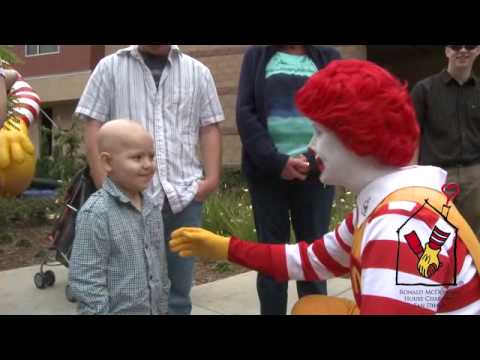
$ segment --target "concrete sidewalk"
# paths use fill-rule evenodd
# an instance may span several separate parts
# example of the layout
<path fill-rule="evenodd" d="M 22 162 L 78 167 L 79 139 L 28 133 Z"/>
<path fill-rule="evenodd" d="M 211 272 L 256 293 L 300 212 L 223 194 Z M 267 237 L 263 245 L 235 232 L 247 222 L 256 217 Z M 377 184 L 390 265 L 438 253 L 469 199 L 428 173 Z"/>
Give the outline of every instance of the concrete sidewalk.
<path fill-rule="evenodd" d="M 65 291 L 68 269 L 61 266 L 49 268 L 55 272 L 56 282 L 53 287 L 42 290 L 37 289 L 33 282 L 33 277 L 39 270 L 39 265 L 35 266 L 0 272 L 0 315 L 70 315 L 76 313 L 76 304 L 71 304 L 66 300 Z M 256 272 L 250 272 L 207 284 L 197 286 L 192 289 L 193 315 L 254 315 L 259 313 L 259 304 L 256 292 Z M 328 282 L 328 289 L 329 295 L 354 299 L 349 280 L 335 279 Z M 298 298 L 294 281 L 289 285 L 289 312 Z"/>

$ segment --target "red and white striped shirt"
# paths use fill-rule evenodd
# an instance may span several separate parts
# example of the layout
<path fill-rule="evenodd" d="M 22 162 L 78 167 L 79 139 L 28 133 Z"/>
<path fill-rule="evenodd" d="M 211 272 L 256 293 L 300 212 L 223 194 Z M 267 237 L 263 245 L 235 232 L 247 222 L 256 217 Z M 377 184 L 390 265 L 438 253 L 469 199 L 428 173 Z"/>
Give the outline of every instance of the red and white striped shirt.
<path fill-rule="evenodd" d="M 403 168 L 399 171 L 376 180 L 366 187 L 357 198 L 357 208 L 332 232 L 310 245 L 303 242 L 293 245 L 273 245 L 248 243 L 232 237 L 229 250 L 229 260 L 270 275 L 280 281 L 293 280 L 326 280 L 356 271 L 361 285 L 359 289 L 353 289 L 361 314 L 480 314 L 480 279 L 473 261 L 461 239 L 456 239 L 454 227 L 429 206 L 408 201 L 394 201 L 377 208 L 387 196 L 400 189 L 411 187 L 424 187 L 440 191 L 446 180 L 446 173 L 439 168 L 414 166 Z M 441 266 L 431 278 L 422 277 L 417 269 L 418 256 L 407 244 L 406 237 L 414 232 L 424 248 L 433 237 L 432 232 L 436 228 L 437 234 L 446 234 L 439 256 Z M 367 218 L 358 259 L 352 257 L 353 234 L 355 229 L 361 226 Z"/>

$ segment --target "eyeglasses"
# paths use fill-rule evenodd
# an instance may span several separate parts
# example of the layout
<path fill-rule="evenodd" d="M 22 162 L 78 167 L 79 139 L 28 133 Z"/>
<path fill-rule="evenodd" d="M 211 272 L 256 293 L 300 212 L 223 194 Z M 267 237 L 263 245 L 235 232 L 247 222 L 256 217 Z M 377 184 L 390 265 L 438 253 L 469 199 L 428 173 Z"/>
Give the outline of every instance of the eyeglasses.
<path fill-rule="evenodd" d="M 468 51 L 474 50 L 478 45 L 448 45 L 449 48 L 455 51 L 459 51 L 463 48 L 464 48 Z"/>

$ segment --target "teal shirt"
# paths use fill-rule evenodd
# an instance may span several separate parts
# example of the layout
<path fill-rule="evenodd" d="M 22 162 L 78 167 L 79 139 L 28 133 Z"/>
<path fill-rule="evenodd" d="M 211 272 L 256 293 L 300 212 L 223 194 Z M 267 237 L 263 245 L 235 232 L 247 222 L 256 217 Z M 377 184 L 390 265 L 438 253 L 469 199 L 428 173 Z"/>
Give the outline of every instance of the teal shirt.
<path fill-rule="evenodd" d="M 268 131 L 275 145 L 280 153 L 291 156 L 296 156 L 306 152 L 311 140 L 314 135 L 314 130 L 312 122 L 307 118 L 301 115 L 295 105 L 295 96 L 298 90 L 303 86 L 310 76 L 317 72 L 317 68 L 313 61 L 306 55 L 293 55 L 282 52 L 277 52 L 266 66 L 266 81 L 267 117 Z"/>

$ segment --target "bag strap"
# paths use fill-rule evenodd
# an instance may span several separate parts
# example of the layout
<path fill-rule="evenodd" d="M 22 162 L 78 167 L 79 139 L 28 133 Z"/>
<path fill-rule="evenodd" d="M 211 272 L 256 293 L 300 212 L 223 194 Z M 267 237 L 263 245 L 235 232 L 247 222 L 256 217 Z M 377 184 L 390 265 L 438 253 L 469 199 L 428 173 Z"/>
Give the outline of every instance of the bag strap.
<path fill-rule="evenodd" d="M 428 200 L 428 203 L 437 209 L 442 209 L 445 204 L 445 195 L 441 192 L 429 188 L 417 187 L 410 187 L 401 189 L 387 196 L 377 208 L 372 212 L 372 216 L 383 205 L 393 201 L 413 201 L 421 204 Z M 449 221 L 457 227 L 459 237 L 467 248 L 475 264 L 478 273 L 480 274 L 480 244 L 476 236 L 471 228 L 457 209 L 452 203 L 449 210 Z M 359 228 L 355 229 L 353 236 L 352 255 L 358 259 L 360 257 L 360 253 L 365 227 L 369 219 L 368 217 Z"/>

